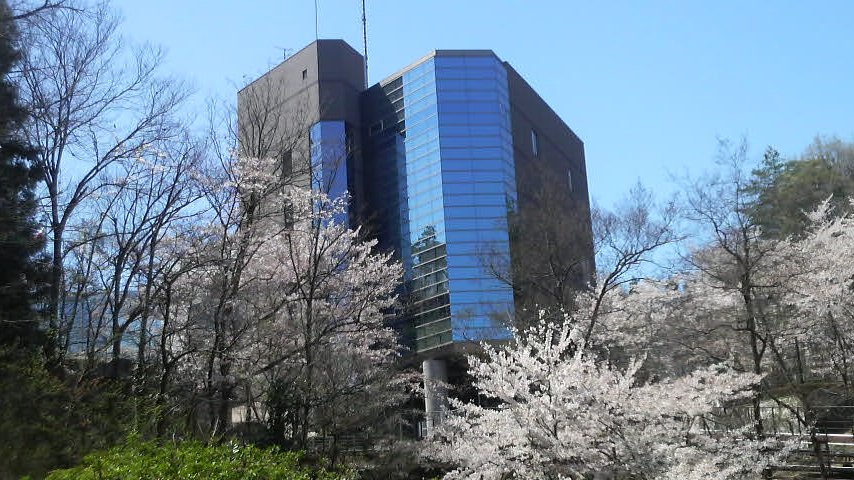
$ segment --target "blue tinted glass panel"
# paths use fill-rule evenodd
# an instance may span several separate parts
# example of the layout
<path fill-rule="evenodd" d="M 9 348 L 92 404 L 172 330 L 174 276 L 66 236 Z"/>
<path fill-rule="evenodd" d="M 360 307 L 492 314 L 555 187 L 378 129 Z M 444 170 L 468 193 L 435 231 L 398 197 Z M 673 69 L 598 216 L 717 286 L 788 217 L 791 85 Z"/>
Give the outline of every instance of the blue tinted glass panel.
<path fill-rule="evenodd" d="M 488 252 L 503 254 L 509 253 L 509 236 L 507 232 L 507 201 L 515 196 L 515 175 L 513 163 L 506 78 L 506 72 L 498 60 L 491 56 L 453 57 L 442 56 L 436 59 L 436 82 L 438 104 L 445 220 L 449 271 L 451 305 L 467 306 L 451 310 L 454 341 L 463 341 L 472 339 L 507 338 L 506 320 L 513 310 L 513 296 L 509 287 L 493 277 L 484 269 L 480 257 Z M 504 316 L 502 321 L 495 314 L 499 312 Z M 490 308 L 480 308 L 485 302 Z"/>
<path fill-rule="evenodd" d="M 412 341 L 416 350 L 430 349 L 454 341 L 473 341 L 508 338 L 507 321 L 513 313 L 513 295 L 509 287 L 493 277 L 482 264 L 480 254 L 487 251 L 502 255 L 509 253 L 507 226 L 508 202 L 513 202 L 516 194 L 506 69 L 493 55 L 441 56 L 422 61 L 385 85 L 386 107 L 377 109 L 377 118 L 383 121 L 383 134 L 371 137 L 375 146 L 371 153 L 372 169 L 379 171 L 369 188 L 383 212 L 383 231 L 387 234 L 379 243 L 394 246 L 405 266 L 409 298 L 414 313 L 410 316 Z M 405 118 L 405 125 L 396 123 Z"/>
<path fill-rule="evenodd" d="M 345 122 L 341 121 L 322 121 L 314 124 L 310 130 L 311 172 L 312 186 L 314 190 L 326 193 L 333 199 L 347 195 L 348 187 L 347 167 L 348 159 L 347 133 Z M 337 222 L 348 224 L 348 213 L 344 212 L 335 217 Z"/>

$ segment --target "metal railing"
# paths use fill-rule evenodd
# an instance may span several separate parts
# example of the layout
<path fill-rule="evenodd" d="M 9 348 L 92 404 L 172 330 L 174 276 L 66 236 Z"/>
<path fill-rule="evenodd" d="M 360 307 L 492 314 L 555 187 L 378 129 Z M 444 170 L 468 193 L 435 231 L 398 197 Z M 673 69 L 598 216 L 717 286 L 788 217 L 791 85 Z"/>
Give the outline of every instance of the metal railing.
<path fill-rule="evenodd" d="M 764 432 L 769 435 L 787 434 L 792 435 L 806 435 L 815 433 L 824 434 L 851 434 L 854 424 L 854 406 L 844 405 L 833 405 L 831 406 L 816 406 L 806 410 L 802 407 L 764 406 L 760 407 L 760 413 L 762 420 Z M 718 429 L 739 428 L 753 424 L 753 407 L 749 405 L 741 405 L 722 409 L 709 419 Z"/>
<path fill-rule="evenodd" d="M 762 421 L 763 431 L 766 436 L 777 438 L 795 444 L 784 463 L 773 467 L 773 478 L 785 479 L 800 478 L 854 479 L 854 405 L 824 405 L 813 407 L 807 410 L 799 406 L 763 406 L 759 408 Z M 722 409 L 704 423 L 703 428 L 720 433 L 752 426 L 754 422 L 754 408 L 748 404 Z"/>
<path fill-rule="evenodd" d="M 431 434 L 433 429 L 441 424 L 448 415 L 447 411 L 442 410 L 438 411 L 425 412 L 422 417 L 417 423 L 417 439 L 422 439 L 426 438 Z"/>

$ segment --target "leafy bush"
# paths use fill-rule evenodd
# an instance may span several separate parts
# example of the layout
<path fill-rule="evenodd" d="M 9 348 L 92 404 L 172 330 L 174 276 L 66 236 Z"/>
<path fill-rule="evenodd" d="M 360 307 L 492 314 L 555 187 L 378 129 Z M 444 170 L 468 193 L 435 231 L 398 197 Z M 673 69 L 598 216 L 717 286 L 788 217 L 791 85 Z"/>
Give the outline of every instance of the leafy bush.
<path fill-rule="evenodd" d="M 61 374 L 49 371 L 41 355 L 13 345 L 0 345 L 0 479 L 16 479 L 24 475 L 42 479 L 50 470 L 76 465 L 84 455 L 95 450 L 106 449 L 123 442 L 134 426 L 134 403 L 127 393 L 127 385 L 115 380 L 100 378 L 81 379 L 75 378 L 63 379 Z"/>
<path fill-rule="evenodd" d="M 46 480 L 188 480 L 192 479 L 207 480 L 348 480 L 356 478 L 352 473 L 330 472 L 320 468 L 304 465 L 302 452 L 283 452 L 276 448 L 265 449 L 231 443 L 217 446 L 206 446 L 198 442 L 166 443 L 142 442 L 132 438 L 126 445 L 87 455 L 80 466 L 68 469 L 52 471 Z"/>

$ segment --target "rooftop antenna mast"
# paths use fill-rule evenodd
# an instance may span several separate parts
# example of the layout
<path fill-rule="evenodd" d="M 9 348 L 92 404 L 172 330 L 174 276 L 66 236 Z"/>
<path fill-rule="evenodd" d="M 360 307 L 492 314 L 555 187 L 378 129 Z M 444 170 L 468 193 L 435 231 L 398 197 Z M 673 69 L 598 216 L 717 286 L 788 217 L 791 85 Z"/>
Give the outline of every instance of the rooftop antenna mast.
<path fill-rule="evenodd" d="M 314 0 L 315 20 L 315 39 L 317 40 L 319 39 L 318 30 L 318 1 Z"/>
<path fill-rule="evenodd" d="M 363 38 L 364 55 L 365 75 L 365 87 L 367 90 L 368 84 L 368 49 L 367 38 L 366 17 L 366 13 L 365 0 L 361 0 L 362 8 L 362 16 Z"/>

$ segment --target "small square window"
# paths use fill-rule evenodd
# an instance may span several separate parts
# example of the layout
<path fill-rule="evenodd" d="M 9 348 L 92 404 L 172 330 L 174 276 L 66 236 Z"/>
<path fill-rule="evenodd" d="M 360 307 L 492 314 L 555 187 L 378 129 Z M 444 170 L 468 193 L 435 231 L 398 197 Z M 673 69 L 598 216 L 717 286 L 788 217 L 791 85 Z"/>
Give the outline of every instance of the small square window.
<path fill-rule="evenodd" d="M 304 69 L 302 72 L 302 79 L 305 80 L 307 79 L 307 69 Z"/>

